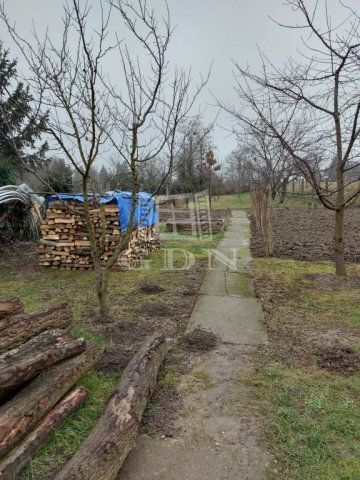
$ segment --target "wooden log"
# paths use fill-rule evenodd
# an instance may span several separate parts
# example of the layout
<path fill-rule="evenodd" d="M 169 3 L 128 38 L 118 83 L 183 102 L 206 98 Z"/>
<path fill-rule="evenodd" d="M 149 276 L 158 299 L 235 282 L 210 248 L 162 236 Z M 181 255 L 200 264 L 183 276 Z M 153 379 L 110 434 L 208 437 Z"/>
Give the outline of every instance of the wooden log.
<path fill-rule="evenodd" d="M 66 331 L 58 329 L 53 330 L 46 331 L 24 343 L 17 348 L 5 353 L 0 356 L 0 391 L 20 385 L 33 378 L 46 368 L 64 359 L 85 351 L 86 343 L 83 338 L 75 339 Z"/>
<path fill-rule="evenodd" d="M 77 452 L 60 473 L 56 476 L 54 480 L 116 480 L 117 475 L 129 452 L 133 449 L 143 413 L 149 399 L 155 387 L 158 371 L 167 350 L 167 343 L 163 336 L 156 334 L 146 341 L 124 371 L 116 392 L 112 395 L 104 413 L 90 434 Z"/>
<path fill-rule="evenodd" d="M 86 350 L 82 353 L 71 358 L 62 361 L 44 371 L 27 386 L 21 390 L 9 401 L 0 407 L 0 458 L 15 446 L 54 406 L 69 390 L 83 374 L 97 362 L 101 355 L 101 350 L 98 345 L 91 343 L 87 343 Z"/>
<path fill-rule="evenodd" d="M 16 476 L 28 463 L 54 431 L 58 428 L 65 419 L 69 417 L 86 401 L 88 394 L 86 390 L 82 387 L 77 387 L 60 400 L 55 406 L 43 419 L 29 435 L 16 447 L 7 454 L 0 463 L 0 480 L 13 480 Z"/>
<path fill-rule="evenodd" d="M 4 318 L 10 315 L 13 315 L 18 313 L 23 312 L 24 306 L 20 299 L 16 297 L 13 297 L 9 298 L 4 298 L 0 299 L 0 319 Z"/>
<path fill-rule="evenodd" d="M 14 315 L 0 321 L 0 354 L 4 353 L 9 350 L 17 347 L 31 338 L 49 329 L 66 327 L 72 323 L 72 315 L 68 306 L 65 302 L 40 311 L 29 314 L 22 314 Z"/>

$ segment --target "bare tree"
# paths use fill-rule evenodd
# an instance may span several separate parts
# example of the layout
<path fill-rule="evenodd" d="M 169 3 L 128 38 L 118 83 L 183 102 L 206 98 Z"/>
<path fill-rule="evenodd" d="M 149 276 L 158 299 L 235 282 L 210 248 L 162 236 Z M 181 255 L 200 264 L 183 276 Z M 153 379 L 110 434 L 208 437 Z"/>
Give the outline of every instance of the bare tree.
<path fill-rule="evenodd" d="M 173 33 L 168 10 L 162 24 L 162 32 L 154 11 L 149 9 L 145 0 L 130 2 L 119 0 L 111 0 L 112 6 L 121 14 L 127 28 L 138 41 L 149 60 L 147 70 L 125 45 L 119 43 L 119 51 L 126 88 L 120 90 L 117 85 L 111 86 L 110 93 L 115 101 L 114 106 L 109 113 L 113 119 L 117 134 L 121 133 L 120 138 L 112 137 L 113 146 L 121 157 L 127 162 L 136 182 L 136 166 L 162 159 L 167 164 L 166 173 L 159 179 L 158 190 L 172 174 L 177 150 L 177 133 L 180 127 L 191 119 L 191 109 L 209 79 L 210 70 L 205 78 L 201 78 L 199 83 L 190 94 L 192 83 L 191 72 L 186 72 L 181 69 L 175 69 L 173 78 L 169 79 L 169 67 L 167 57 L 168 46 Z"/>
<path fill-rule="evenodd" d="M 306 50 L 302 55 L 302 61 L 288 60 L 282 69 L 277 68 L 262 54 L 262 70 L 260 74 L 255 74 L 235 63 L 236 92 L 243 107 L 242 111 L 229 105 L 222 106 L 239 121 L 262 133 L 267 133 L 280 142 L 309 181 L 324 206 L 335 213 L 334 241 L 334 256 L 337 275 L 346 276 L 344 245 L 344 217 L 345 209 L 353 204 L 360 193 L 359 177 L 346 180 L 348 172 L 359 166 L 359 137 L 360 89 L 358 80 L 360 72 L 360 20 L 356 12 L 344 7 L 345 20 L 338 25 L 332 25 L 326 2 L 317 1 L 313 10 L 309 12 L 304 0 L 288 0 L 286 4 L 302 16 L 304 23 L 290 27 L 282 25 L 282 27 L 298 29 L 306 34 L 307 38 L 302 38 Z M 332 187 L 326 188 L 321 181 L 321 172 L 327 169 L 335 157 L 336 182 Z M 317 20 L 322 6 L 324 10 L 325 27 L 319 26 Z"/>
<path fill-rule="evenodd" d="M 252 158 L 248 147 L 242 143 L 239 143 L 235 149 L 226 157 L 226 167 L 225 176 L 228 183 L 230 183 L 230 189 L 232 193 L 237 193 L 239 194 L 250 190 L 250 188 L 253 183 Z"/>
<path fill-rule="evenodd" d="M 182 71 L 176 71 L 172 84 L 167 78 L 168 71 L 167 52 L 172 33 L 169 16 L 159 24 L 153 11 L 148 8 L 146 0 L 131 2 L 113 1 L 105 4 L 101 1 L 96 4 L 99 25 L 95 31 L 89 27 L 89 17 L 90 7 L 79 0 L 72 0 L 63 6 L 62 39 L 59 47 L 51 38 L 48 31 L 43 39 L 35 31 L 31 42 L 24 39 L 15 31 L 2 6 L 0 10 L 0 16 L 5 23 L 28 63 L 30 73 L 27 78 L 38 114 L 48 113 L 47 124 L 42 126 L 42 131 L 50 136 L 55 147 L 62 152 L 81 178 L 82 193 L 84 198 L 84 210 L 95 273 L 96 290 L 102 316 L 109 313 L 108 296 L 110 272 L 129 240 L 135 225 L 135 208 L 137 203 L 138 181 L 138 171 L 143 163 L 154 158 L 164 150 L 181 122 L 189 113 L 194 102 L 207 80 L 203 80 L 193 95 L 189 93 L 191 78 Z M 98 198 L 96 194 L 91 192 L 91 172 L 98 157 L 104 154 L 111 147 L 130 166 L 132 203 L 127 231 L 117 245 L 109 261 L 102 267 L 101 260 L 104 249 L 106 231 L 104 214 L 100 238 L 97 242 L 95 228 L 92 222 L 90 207 Z M 109 24 L 111 16 L 116 13 L 120 14 L 124 26 L 150 60 L 148 67 L 133 57 L 125 43 L 116 38 L 112 44 L 109 40 Z M 105 75 L 103 69 L 105 58 L 115 55 L 124 72 L 120 86 Z M 159 178 L 159 185 L 165 180 Z M 98 208 L 103 208 L 98 201 Z"/>
<path fill-rule="evenodd" d="M 247 126 L 245 130 L 245 134 L 241 135 L 242 142 L 247 146 L 247 150 L 249 154 L 248 168 L 252 171 L 253 182 L 257 184 L 261 184 L 271 196 L 273 201 L 278 193 L 280 202 L 283 203 L 286 194 L 286 190 L 290 177 L 294 170 L 294 163 L 292 157 L 279 140 L 273 136 L 270 129 L 265 125 L 260 129 L 257 127 Z"/>
<path fill-rule="evenodd" d="M 206 188 L 207 181 L 206 168 L 206 153 L 213 147 L 211 135 L 214 124 L 204 125 L 200 115 L 184 123 L 179 130 L 179 134 L 176 139 L 176 148 L 173 163 L 173 173 L 176 178 L 175 187 L 178 192 L 183 193 L 195 192 Z"/>

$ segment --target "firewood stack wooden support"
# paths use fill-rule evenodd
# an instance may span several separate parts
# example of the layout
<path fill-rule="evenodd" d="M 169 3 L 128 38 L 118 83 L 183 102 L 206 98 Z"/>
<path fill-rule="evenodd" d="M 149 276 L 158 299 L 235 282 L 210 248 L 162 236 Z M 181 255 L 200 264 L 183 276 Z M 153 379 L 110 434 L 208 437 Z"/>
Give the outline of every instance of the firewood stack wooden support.
<path fill-rule="evenodd" d="M 23 313 L 23 305 L 17 298 L 0 300 L 0 480 L 14 479 L 19 471 L 26 465 L 55 429 L 87 399 L 87 392 L 81 387 L 72 388 L 79 378 L 97 362 L 101 354 L 101 350 L 96 344 L 72 337 L 64 328 L 71 324 L 71 316 L 67 305 L 63 304 L 30 314 Z"/>
<path fill-rule="evenodd" d="M 41 266 L 57 268 L 63 270 L 79 269 L 83 270 L 92 268 L 90 241 L 88 237 L 83 204 L 74 200 L 65 202 L 61 201 L 53 201 L 47 211 L 46 217 L 41 226 L 42 238 L 39 243 L 38 250 L 38 259 Z M 160 245 L 160 242 L 157 225 L 134 229 L 129 243 L 125 247 L 113 269 L 132 269 L 138 261 Z M 119 208 L 117 204 L 110 203 L 104 205 L 106 228 L 106 235 L 104 251 L 102 259 L 104 265 L 109 260 L 118 244 L 125 235 L 121 230 L 119 219 Z M 100 209 L 93 206 L 90 211 L 98 242 L 102 231 L 100 215 Z"/>

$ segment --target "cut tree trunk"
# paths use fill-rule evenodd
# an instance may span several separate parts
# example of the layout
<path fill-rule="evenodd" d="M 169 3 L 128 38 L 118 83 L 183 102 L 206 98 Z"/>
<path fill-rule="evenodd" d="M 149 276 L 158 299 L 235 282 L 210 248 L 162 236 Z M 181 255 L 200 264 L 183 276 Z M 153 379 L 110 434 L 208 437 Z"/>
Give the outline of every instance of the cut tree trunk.
<path fill-rule="evenodd" d="M 28 314 L 20 314 L 11 316 L 0 320 L 0 354 L 4 353 L 9 350 L 15 348 L 37 335 L 47 330 L 55 328 L 60 328 L 68 326 L 72 321 L 72 316 L 67 304 L 63 303 L 44 310 Z"/>
<path fill-rule="evenodd" d="M 97 362 L 101 354 L 101 348 L 95 344 L 88 343 L 85 351 L 77 356 L 62 361 L 50 367 L 43 372 L 5 404 L 0 407 L 0 458 L 6 454 L 13 447 L 39 422 L 68 391 L 81 376 Z"/>
<path fill-rule="evenodd" d="M 11 298 L 6 298 L 0 299 L 0 319 L 1 319 L 10 315 L 12 315 L 23 312 L 24 308 L 23 304 L 20 299 L 16 298 L 17 297 L 13 297 Z"/>
<path fill-rule="evenodd" d="M 116 392 L 112 396 L 104 413 L 88 437 L 78 451 L 61 472 L 56 476 L 54 480 L 115 480 L 118 473 L 128 454 L 134 447 L 144 409 L 155 388 L 158 371 L 167 350 L 167 343 L 163 336 L 155 334 L 146 341 L 124 371 Z"/>
<path fill-rule="evenodd" d="M 77 387 L 68 394 L 51 410 L 28 436 L 16 447 L 8 453 L 0 463 L 0 480 L 13 480 L 16 476 L 28 463 L 54 431 L 58 428 L 63 421 L 70 416 L 86 401 L 88 394 L 86 390 L 82 387 Z"/>
<path fill-rule="evenodd" d="M 0 355 L 0 391 L 18 386 L 32 379 L 42 371 L 61 360 L 75 355 L 84 351 L 86 346 L 86 342 L 83 338 L 75 339 L 66 331 L 58 329 L 48 331 L 44 332 L 18 347 L 4 354 Z"/>

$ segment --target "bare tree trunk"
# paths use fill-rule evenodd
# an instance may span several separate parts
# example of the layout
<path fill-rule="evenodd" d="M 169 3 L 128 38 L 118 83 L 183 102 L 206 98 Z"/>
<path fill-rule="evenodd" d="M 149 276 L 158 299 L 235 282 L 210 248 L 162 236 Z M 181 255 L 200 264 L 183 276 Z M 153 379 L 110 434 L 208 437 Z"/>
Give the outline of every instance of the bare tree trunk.
<path fill-rule="evenodd" d="M 289 178 L 285 178 L 282 182 L 281 184 L 281 188 L 280 193 L 279 203 L 282 204 L 284 203 L 287 191 L 288 179 Z"/>
<path fill-rule="evenodd" d="M 208 182 L 208 189 L 209 201 L 210 213 L 211 211 L 211 194 L 212 196 L 211 187 L 211 167 L 209 167 Z"/>
<path fill-rule="evenodd" d="M 344 234 L 345 198 L 344 169 L 343 163 L 342 140 L 342 131 L 340 119 L 339 98 L 340 81 L 339 78 L 339 69 L 335 73 L 334 106 L 334 119 L 336 135 L 337 155 L 336 177 L 337 185 L 337 192 L 335 218 L 334 239 L 333 245 L 334 247 L 334 255 L 336 271 L 337 275 L 342 277 L 346 276 L 344 241 Z"/>
<path fill-rule="evenodd" d="M 334 255 L 336 270 L 336 274 L 343 277 L 347 275 L 346 271 L 345 260 L 345 254 L 343 234 L 344 232 L 344 223 L 345 209 L 346 208 L 342 207 L 335 211 L 335 218 L 334 239 L 333 243 L 334 249 Z"/>
<path fill-rule="evenodd" d="M 101 316 L 107 316 L 110 311 L 107 295 L 107 287 L 104 283 L 104 272 L 101 266 L 101 257 L 102 253 L 101 244 L 97 245 L 96 235 L 92 221 L 90 210 L 88 187 L 89 182 L 88 177 L 83 176 L 82 186 L 84 201 L 84 211 L 87 228 L 88 237 L 89 237 L 95 274 L 95 288 L 99 303 L 99 312 Z"/>
<path fill-rule="evenodd" d="M 106 270 L 103 272 L 101 272 L 101 287 L 99 291 L 98 292 L 99 303 L 100 313 L 101 316 L 105 316 L 109 315 L 110 311 L 110 305 L 108 296 L 108 292 L 109 280 L 110 270 Z"/>

